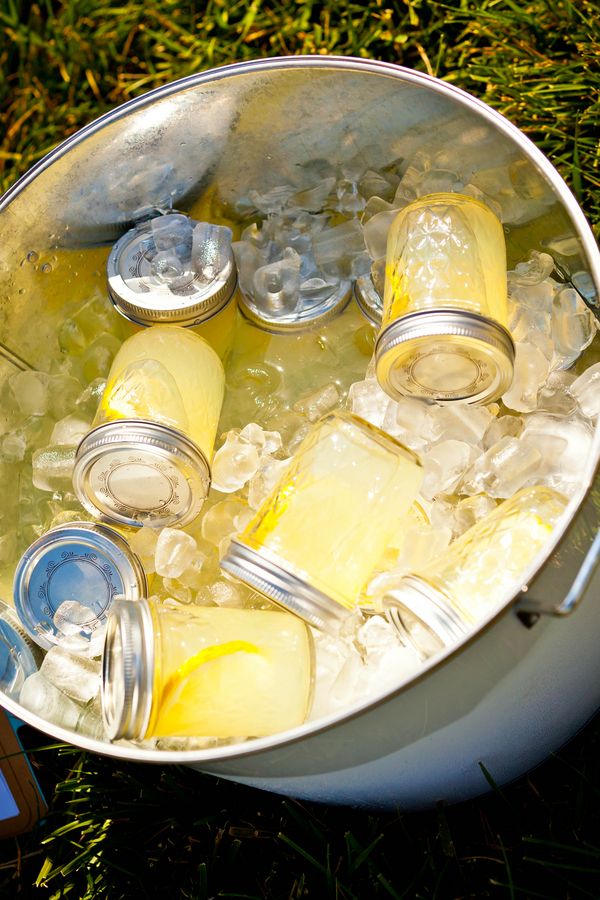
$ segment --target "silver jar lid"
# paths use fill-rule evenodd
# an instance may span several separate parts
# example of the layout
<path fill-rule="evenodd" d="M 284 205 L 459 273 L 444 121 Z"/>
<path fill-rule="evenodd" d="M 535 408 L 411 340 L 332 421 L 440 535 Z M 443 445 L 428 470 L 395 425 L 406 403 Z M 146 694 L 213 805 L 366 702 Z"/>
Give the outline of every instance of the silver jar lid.
<path fill-rule="evenodd" d="M 398 588 L 387 592 L 383 598 L 383 607 L 388 621 L 396 627 L 404 643 L 411 644 L 423 660 L 456 643 L 469 632 L 468 625 L 438 591 L 416 576 L 403 577 Z"/>
<path fill-rule="evenodd" d="M 0 600 L 0 692 L 13 699 L 18 701 L 22 685 L 27 678 L 38 670 L 43 654 L 24 629 L 14 609 L 7 604 Z"/>
<path fill-rule="evenodd" d="M 224 570 L 254 588 L 280 606 L 298 616 L 316 628 L 334 635 L 338 634 L 345 621 L 352 615 L 353 611 L 346 608 L 316 588 L 287 570 L 267 556 L 248 547 L 239 540 L 233 539 L 226 554 L 220 564 Z"/>
<path fill-rule="evenodd" d="M 39 646 L 46 649 L 58 644 L 73 652 L 90 656 L 99 655 L 108 612 L 118 594 L 136 600 L 147 593 L 147 580 L 140 561 L 123 537 L 108 527 L 88 522 L 74 522 L 50 530 L 33 543 L 22 556 L 17 566 L 14 581 L 14 599 L 16 612 L 26 631 Z"/>
<path fill-rule="evenodd" d="M 74 490 L 85 509 L 93 515 L 104 520 L 134 527 L 146 524 L 158 528 L 176 523 L 185 524 L 196 518 L 209 489 L 210 473 L 208 462 L 199 448 L 181 432 L 161 424 L 133 419 L 124 419 L 97 426 L 83 438 L 77 450 L 73 475 Z"/>
<path fill-rule="evenodd" d="M 377 290 L 370 274 L 366 274 L 358 277 L 354 284 L 354 295 L 359 308 L 365 317 L 373 324 L 380 326 L 383 314 L 383 299 Z"/>
<path fill-rule="evenodd" d="M 239 295 L 239 306 L 245 317 L 255 324 L 272 333 L 288 333 L 299 332 L 325 324 L 341 313 L 350 300 L 352 289 L 352 282 L 347 279 L 342 279 L 332 293 L 318 303 L 304 304 L 299 303 L 294 310 L 283 313 L 278 309 L 275 300 L 271 307 L 266 303 L 258 304 L 252 296 L 241 289 Z"/>
<path fill-rule="evenodd" d="M 115 602 L 108 621 L 102 663 L 101 702 L 104 725 L 110 739 L 142 739 L 147 732 L 152 708 L 154 672 L 154 630 L 150 603 L 146 598 L 134 602 L 120 599 Z"/>
<path fill-rule="evenodd" d="M 421 310 L 402 316 L 384 328 L 377 339 L 375 350 L 377 380 L 384 391 L 394 399 L 410 396 L 439 401 L 462 401 L 474 404 L 489 403 L 498 398 L 509 388 L 512 380 L 515 349 L 510 333 L 501 325 L 493 320 L 475 313 L 453 309 Z"/>
<path fill-rule="evenodd" d="M 237 283 L 237 272 L 231 244 L 231 232 L 229 228 L 198 222 L 177 212 L 155 217 L 134 227 L 119 239 L 110 252 L 107 264 L 108 289 L 110 298 L 118 311 L 128 319 L 142 325 L 173 324 L 192 326 L 200 324 L 221 310 L 234 295 Z M 180 244 L 163 250 L 157 249 L 155 237 L 158 223 L 166 226 L 171 221 L 182 226 L 183 239 Z M 200 227 L 204 230 L 198 248 L 193 242 L 193 236 Z"/>

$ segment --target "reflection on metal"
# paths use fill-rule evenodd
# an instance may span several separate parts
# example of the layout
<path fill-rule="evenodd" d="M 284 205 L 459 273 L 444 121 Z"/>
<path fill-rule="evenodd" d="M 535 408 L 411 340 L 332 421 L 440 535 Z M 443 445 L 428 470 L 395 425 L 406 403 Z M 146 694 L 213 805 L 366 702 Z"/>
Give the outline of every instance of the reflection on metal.
<path fill-rule="evenodd" d="M 573 281 L 571 275 L 568 270 L 554 259 L 554 269 L 550 274 L 553 279 L 560 283 L 568 286 L 572 288 L 600 322 L 600 307 L 597 295 L 592 299 L 584 294 L 576 285 Z"/>
<path fill-rule="evenodd" d="M 4 358 L 13 366 L 22 371 L 33 370 L 35 368 L 31 365 L 20 356 L 4 344 L 5 343 L 0 342 L 0 357 Z"/>

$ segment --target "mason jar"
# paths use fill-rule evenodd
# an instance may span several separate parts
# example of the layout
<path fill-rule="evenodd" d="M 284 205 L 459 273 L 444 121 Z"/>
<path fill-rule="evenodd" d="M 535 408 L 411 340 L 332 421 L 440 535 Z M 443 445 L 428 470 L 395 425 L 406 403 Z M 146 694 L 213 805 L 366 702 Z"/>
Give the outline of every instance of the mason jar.
<path fill-rule="evenodd" d="M 132 323 L 131 334 L 141 326 L 172 324 L 192 328 L 209 343 L 223 360 L 226 356 L 232 343 L 236 317 L 236 302 L 237 272 L 232 249 L 232 231 L 226 227 L 196 220 L 176 212 L 169 212 L 139 223 L 123 235 L 112 248 L 107 263 L 108 292 L 115 309 Z"/>
<path fill-rule="evenodd" d="M 0 691 L 12 699 L 18 701 L 23 683 L 31 675 L 37 672 L 42 658 L 42 653 L 24 629 L 14 610 L 7 604 L 0 600 Z"/>
<path fill-rule="evenodd" d="M 495 608 L 502 598 L 518 583 L 537 554 L 547 542 L 567 505 L 567 498 L 553 489 L 542 486 L 533 486 L 521 490 L 479 521 L 460 536 L 422 572 L 414 572 L 403 577 L 396 588 L 387 592 L 382 600 L 389 619 L 424 658 L 458 640 Z"/>
<path fill-rule="evenodd" d="M 102 704 L 105 727 L 110 738 L 142 739 L 151 737 L 206 736 L 225 738 L 237 736 L 260 737 L 298 726 L 305 720 L 310 707 L 313 678 L 312 641 L 308 628 L 296 617 L 277 611 L 192 606 L 176 607 L 161 605 L 155 597 L 136 602 L 118 601 L 109 620 L 103 657 Z"/>
<path fill-rule="evenodd" d="M 137 333 L 126 340 L 115 356 L 91 430 L 77 448 L 72 484 L 82 504 L 92 515 L 107 521 L 132 526 L 147 524 L 156 527 L 192 521 L 197 515 L 209 489 L 211 460 L 224 391 L 224 368 L 218 356 L 205 340 L 190 330 L 176 326 L 159 325 Z"/>
<path fill-rule="evenodd" d="M 220 563 L 224 569 L 318 628 L 336 633 L 356 605 L 361 591 L 405 517 L 419 490 L 423 474 L 421 463 L 415 454 L 391 437 L 355 415 L 337 411 L 326 416 L 317 422 L 300 446 L 279 482 L 241 534 L 231 542 L 229 550 Z"/>
<path fill-rule="evenodd" d="M 81 521 L 59 526 L 47 532 L 30 545 L 20 559 L 15 572 L 13 593 L 16 613 L 24 629 L 34 642 L 45 650 L 57 645 L 75 654 L 91 657 L 100 656 L 108 613 L 118 595 L 135 601 L 148 593 L 148 584 L 142 564 L 123 536 L 104 525 Z"/>
<path fill-rule="evenodd" d="M 382 388 L 394 399 L 407 395 L 438 401 L 461 401 L 469 403 L 488 403 L 500 397 L 510 387 L 513 371 L 514 345 L 507 327 L 507 284 L 505 239 L 501 223 L 485 204 L 471 197 L 453 193 L 436 193 L 419 198 L 403 209 L 394 220 L 388 235 L 382 327 L 377 339 L 375 353 L 377 378 Z"/>

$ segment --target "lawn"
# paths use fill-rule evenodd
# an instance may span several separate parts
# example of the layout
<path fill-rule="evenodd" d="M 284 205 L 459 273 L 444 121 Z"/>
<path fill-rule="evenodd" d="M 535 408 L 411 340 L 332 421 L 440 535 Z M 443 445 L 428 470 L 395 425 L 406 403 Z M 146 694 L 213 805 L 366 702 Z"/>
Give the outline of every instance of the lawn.
<path fill-rule="evenodd" d="M 29 735 L 38 748 L 32 755 L 53 807 L 45 823 L 32 834 L 0 843 L 0 897 L 57 898 L 260 898 L 265 900 L 407 898 L 597 898 L 600 894 L 600 775 L 598 766 L 600 723 L 594 723 L 557 756 L 518 783 L 461 806 L 414 814 L 373 815 L 284 799 L 198 775 L 186 769 L 119 764 L 69 748 L 48 747 L 43 735 Z M 559 0 L 456 0 L 445 4 L 423 0 L 392 0 L 372 3 L 299 0 L 118 2 L 0 0 L 0 106 L 4 123 L 0 135 L 0 187 L 5 188 L 62 139 L 115 105 L 177 78 L 229 62 L 266 56 L 308 53 L 351 55 L 390 61 L 436 75 L 477 95 L 512 120 L 546 153 L 570 186 L 598 236 L 600 232 L 600 9 L 595 2 Z"/>

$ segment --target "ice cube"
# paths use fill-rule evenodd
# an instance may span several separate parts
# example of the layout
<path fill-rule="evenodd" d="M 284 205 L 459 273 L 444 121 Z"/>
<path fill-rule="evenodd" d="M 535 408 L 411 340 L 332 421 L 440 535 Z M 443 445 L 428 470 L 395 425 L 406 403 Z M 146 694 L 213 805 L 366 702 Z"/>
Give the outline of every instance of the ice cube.
<path fill-rule="evenodd" d="M 329 383 L 301 398 L 293 404 L 293 409 L 300 414 L 306 416 L 310 422 L 315 422 L 322 416 L 336 407 L 340 401 L 340 396 L 335 383 Z"/>
<path fill-rule="evenodd" d="M 268 457 L 262 457 L 259 469 L 250 481 L 248 493 L 248 504 L 252 510 L 257 510 L 271 493 L 274 489 L 276 485 L 282 477 L 284 472 L 289 465 L 291 459 L 278 460 Z"/>
<path fill-rule="evenodd" d="M 73 447 L 77 446 L 90 429 L 91 425 L 89 421 L 81 418 L 76 415 L 68 415 L 55 423 L 50 439 L 50 443 L 56 445 L 61 445 Z"/>
<path fill-rule="evenodd" d="M 300 257 L 296 251 L 291 248 L 285 248 L 282 259 L 259 268 L 254 273 L 252 294 L 255 302 L 258 307 L 273 316 L 286 315 L 295 311 L 299 301 L 300 279 Z"/>
<path fill-rule="evenodd" d="M 387 250 L 387 240 L 389 231 L 394 220 L 399 213 L 399 209 L 395 206 L 390 209 L 384 210 L 370 217 L 364 226 L 364 242 L 370 257 L 374 260 L 385 258 Z"/>
<path fill-rule="evenodd" d="M 227 266 L 231 258 L 232 230 L 227 227 L 201 222 L 194 227 L 192 238 L 192 263 L 195 270 L 199 275 L 201 280 L 206 283 L 212 282 Z"/>
<path fill-rule="evenodd" d="M 41 672 L 36 672 L 28 677 L 22 685 L 19 701 L 27 709 L 36 714 L 46 721 L 67 729 L 74 729 L 81 713 L 80 707 L 72 700 L 48 681 Z"/>
<path fill-rule="evenodd" d="M 76 415 L 83 417 L 89 416 L 90 420 L 95 414 L 105 389 L 106 385 L 106 378 L 96 378 L 88 384 L 86 388 L 82 391 L 76 400 Z"/>
<path fill-rule="evenodd" d="M 166 251 L 173 250 L 180 245 L 190 247 L 191 243 L 193 226 L 190 219 L 186 216 L 181 214 L 174 213 L 155 217 L 151 220 L 151 231 L 153 240 L 157 251 Z"/>
<path fill-rule="evenodd" d="M 312 237 L 312 244 L 315 260 L 319 266 L 332 267 L 327 269 L 328 272 L 335 271 L 345 274 L 349 273 L 351 258 L 355 255 L 364 251 L 365 247 L 362 228 L 359 222 L 355 219 L 351 219 L 336 226 L 324 229 Z"/>
<path fill-rule="evenodd" d="M 432 419 L 432 436 L 434 440 L 453 440 L 466 442 L 474 446 L 479 446 L 486 431 L 493 420 L 493 416 L 488 408 L 462 405 L 453 406 L 435 406 L 429 407 L 429 414 Z"/>
<path fill-rule="evenodd" d="M 513 270 L 508 272 L 508 278 L 509 282 L 517 285 L 530 285 L 539 284 L 549 277 L 555 268 L 555 263 L 553 257 L 546 253 L 543 253 L 533 250 L 528 260 L 518 263 Z"/>
<path fill-rule="evenodd" d="M 269 454 L 275 453 L 281 449 L 282 445 L 282 441 L 281 434 L 277 431 L 265 431 L 261 426 L 256 423 L 250 422 L 240 432 L 240 439 L 244 440 L 253 445 L 260 451 Z"/>
<path fill-rule="evenodd" d="M 554 299 L 552 318 L 552 336 L 555 347 L 554 367 L 567 368 L 572 365 L 585 348 L 591 343 L 597 331 L 598 326 L 595 318 L 573 288 L 564 288 Z"/>
<path fill-rule="evenodd" d="M 72 490 L 72 474 L 74 466 L 76 447 L 58 446 L 50 446 L 34 451 L 32 458 L 32 481 L 35 487 L 44 491 L 65 493 Z"/>
<path fill-rule="evenodd" d="M 336 181 L 335 177 L 328 177 L 323 179 L 317 184 L 312 187 L 298 192 L 292 195 L 289 199 L 289 206 L 316 213 L 323 209 L 329 196 L 335 185 Z"/>
<path fill-rule="evenodd" d="M 56 643 L 66 650 L 74 654 L 90 658 L 100 655 L 102 649 L 106 627 L 106 622 L 98 619 L 92 609 L 76 600 L 64 600 L 56 610 L 53 617 L 54 627 L 56 631 L 55 638 Z"/>
<path fill-rule="evenodd" d="M 537 412 L 527 417 L 526 424 L 520 439 L 524 445 L 537 449 L 544 461 L 544 466 L 542 471 L 544 483 L 570 496 L 582 486 L 582 474 L 588 464 L 593 432 L 589 424 L 585 420 L 571 419 Z"/>
<path fill-rule="evenodd" d="M 257 471 L 260 461 L 259 453 L 256 447 L 241 439 L 235 431 L 229 431 L 224 444 L 215 454 L 212 465 L 212 488 L 220 492 L 229 493 L 236 491 L 245 485 Z"/>
<path fill-rule="evenodd" d="M 406 397 L 396 401 L 388 400 L 388 404 L 380 427 L 389 434 L 415 451 L 420 452 L 433 440 L 435 410 L 439 408 L 418 399 Z"/>
<path fill-rule="evenodd" d="M 358 185 L 356 181 L 342 179 L 337 182 L 336 189 L 337 202 L 336 207 L 338 211 L 353 216 L 357 216 L 364 208 L 366 204 L 364 196 L 360 193 Z"/>
<path fill-rule="evenodd" d="M 90 382 L 99 378 L 106 378 L 113 360 L 122 343 L 114 336 L 110 334 L 102 334 L 87 347 L 82 357 L 83 373 L 86 381 Z"/>
<path fill-rule="evenodd" d="M 390 401 L 388 396 L 381 388 L 375 378 L 367 378 L 366 380 L 352 384 L 349 389 L 347 403 L 351 411 L 377 427 L 381 427 Z"/>
<path fill-rule="evenodd" d="M 130 547 L 139 558 L 145 571 L 148 575 L 155 572 L 155 556 L 159 533 L 157 530 L 145 525 L 134 532 L 129 538 Z"/>
<path fill-rule="evenodd" d="M 190 279 L 189 269 L 185 262 L 181 260 L 173 249 L 158 251 L 153 257 L 150 263 L 150 273 L 153 279 L 163 285 L 173 288 L 183 287 Z"/>
<path fill-rule="evenodd" d="M 240 584 L 231 580 L 220 579 L 201 591 L 199 595 L 210 599 L 211 603 L 217 606 L 235 608 L 243 608 L 244 604 L 245 588 Z"/>
<path fill-rule="evenodd" d="M 65 650 L 60 645 L 50 648 L 41 665 L 40 672 L 49 682 L 69 697 L 79 703 L 86 703 L 99 695 L 101 679 L 101 662 L 73 655 Z"/>
<path fill-rule="evenodd" d="M 486 493 L 495 498 L 508 498 L 522 487 L 536 479 L 541 469 L 542 456 L 538 449 L 513 437 L 505 436 L 482 455 L 465 475 L 461 488 L 462 492 L 468 494 Z"/>
<path fill-rule="evenodd" d="M 268 261 L 259 248 L 249 241 L 243 240 L 232 244 L 237 267 L 239 285 L 242 292 L 248 296 L 252 296 L 254 288 L 254 273 Z"/>
<path fill-rule="evenodd" d="M 360 179 L 359 184 L 359 190 L 363 196 L 367 201 L 372 198 L 379 198 L 385 201 L 389 201 L 392 199 L 399 180 L 396 176 L 389 174 L 385 175 L 379 172 L 371 170 L 367 170 Z"/>
<path fill-rule="evenodd" d="M 450 193 L 462 190 L 463 185 L 457 174 L 453 171 L 446 169 L 442 169 L 432 168 L 424 174 L 420 181 L 419 188 L 419 196 L 435 193 Z"/>
<path fill-rule="evenodd" d="M 43 372 L 26 370 L 17 372 L 9 378 L 9 390 L 23 416 L 43 416 L 47 413 L 49 404 L 49 390 L 50 376 Z"/>
<path fill-rule="evenodd" d="M 248 198 L 258 211 L 267 215 L 281 212 L 295 192 L 295 186 L 288 184 L 276 186 L 267 191 L 262 194 L 255 190 L 248 190 Z"/>
<path fill-rule="evenodd" d="M 48 386 L 48 411 L 53 418 L 59 420 L 73 412 L 78 398 L 81 394 L 82 386 L 81 382 L 73 376 L 66 374 L 49 375 Z"/>
<path fill-rule="evenodd" d="M 160 531 L 155 550 L 155 571 L 161 576 L 171 578 L 178 578 L 192 561 L 197 551 L 197 544 L 192 536 L 179 529 L 166 527 Z"/>
<path fill-rule="evenodd" d="M 541 352 L 531 344 L 517 343 L 516 348 L 513 379 L 510 387 L 502 397 L 504 404 L 510 409 L 522 412 L 532 411 L 536 408 L 538 392 L 548 373 L 549 367 L 548 361 Z"/>
<path fill-rule="evenodd" d="M 191 588 L 178 579 L 164 578 L 163 581 L 163 591 L 160 595 L 164 594 L 169 598 L 176 599 L 181 604 L 188 605 L 193 601 L 193 596 Z"/>
<path fill-rule="evenodd" d="M 600 413 L 600 363 L 596 363 L 587 369 L 570 385 L 569 390 L 570 394 L 575 398 L 580 408 L 584 415 L 590 418 L 596 418 Z"/>
<path fill-rule="evenodd" d="M 299 290 L 302 308 L 309 308 L 326 300 L 336 294 L 340 288 L 341 281 L 339 277 L 331 276 L 324 278 L 320 276 L 314 276 L 301 282 Z"/>
<path fill-rule="evenodd" d="M 518 438 L 523 428 L 523 419 L 519 416 L 505 415 L 498 418 L 492 419 L 484 435 L 482 444 L 485 451 L 487 450 L 504 437 L 507 436 Z"/>
<path fill-rule="evenodd" d="M 570 391 L 572 385 L 576 377 L 573 372 L 558 369 L 550 372 L 539 392 L 537 410 L 560 416 L 571 416 L 577 408 L 577 403 Z"/>
<path fill-rule="evenodd" d="M 496 508 L 496 504 L 495 500 L 486 494 L 475 494 L 475 495 L 463 498 L 456 506 L 454 510 L 453 521 L 453 527 L 454 537 L 457 537 L 463 533 Z"/>
<path fill-rule="evenodd" d="M 229 539 L 243 529 L 243 525 L 239 528 L 240 518 L 249 507 L 239 499 L 228 499 L 216 503 L 205 512 L 202 518 L 201 532 L 204 539 L 218 548 L 223 539 Z"/>
<path fill-rule="evenodd" d="M 477 455 L 473 447 L 465 442 L 456 440 L 443 440 L 431 447 L 424 457 L 424 476 L 421 491 L 422 496 L 429 500 L 439 493 L 452 494 L 464 473 Z"/>

